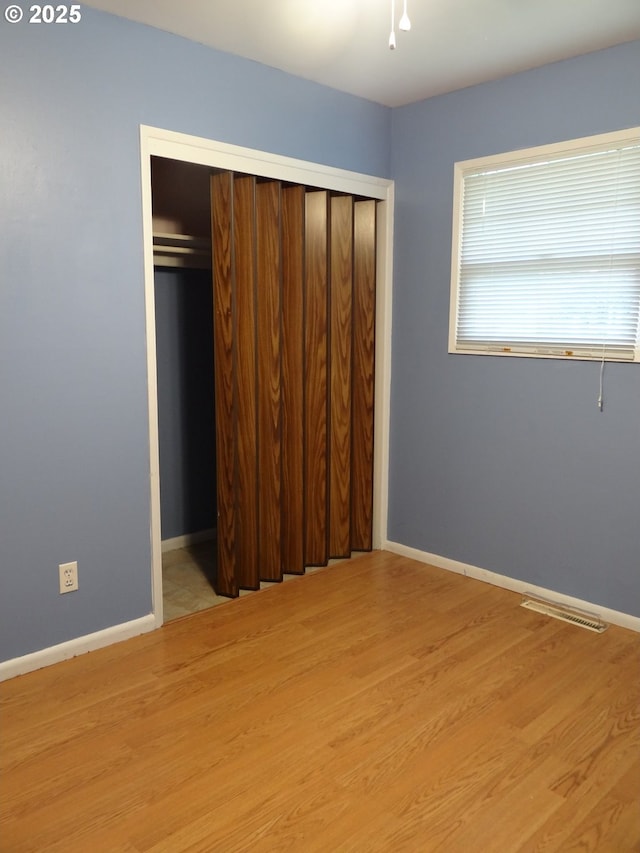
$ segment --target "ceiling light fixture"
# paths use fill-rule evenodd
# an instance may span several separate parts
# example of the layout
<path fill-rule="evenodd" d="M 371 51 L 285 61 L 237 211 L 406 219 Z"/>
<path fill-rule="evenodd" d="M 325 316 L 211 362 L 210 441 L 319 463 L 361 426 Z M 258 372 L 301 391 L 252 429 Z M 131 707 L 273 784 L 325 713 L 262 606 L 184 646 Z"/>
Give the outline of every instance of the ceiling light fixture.
<path fill-rule="evenodd" d="M 391 31 L 388 44 L 390 50 L 395 50 L 396 46 L 395 23 L 395 0 L 391 0 Z"/>
<path fill-rule="evenodd" d="M 395 0 L 391 0 L 391 30 L 388 45 L 390 50 L 395 50 L 396 46 L 395 19 Z M 411 28 L 411 23 L 407 11 L 407 0 L 404 0 L 403 13 L 399 22 L 399 29 L 402 31 L 409 31 Z"/>

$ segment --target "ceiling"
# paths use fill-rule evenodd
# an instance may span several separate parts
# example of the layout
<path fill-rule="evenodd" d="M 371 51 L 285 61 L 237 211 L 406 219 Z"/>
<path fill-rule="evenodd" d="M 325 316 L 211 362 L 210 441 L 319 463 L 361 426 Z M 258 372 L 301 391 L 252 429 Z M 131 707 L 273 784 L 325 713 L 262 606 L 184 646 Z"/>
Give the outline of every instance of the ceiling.
<path fill-rule="evenodd" d="M 640 0 L 407 0 L 412 31 L 400 32 L 397 27 L 404 0 L 395 0 L 397 49 L 389 50 L 388 43 L 391 26 L 391 0 L 188 0 L 90 0 L 86 5 L 128 18 L 388 106 L 398 106 L 631 40 L 640 39 Z"/>

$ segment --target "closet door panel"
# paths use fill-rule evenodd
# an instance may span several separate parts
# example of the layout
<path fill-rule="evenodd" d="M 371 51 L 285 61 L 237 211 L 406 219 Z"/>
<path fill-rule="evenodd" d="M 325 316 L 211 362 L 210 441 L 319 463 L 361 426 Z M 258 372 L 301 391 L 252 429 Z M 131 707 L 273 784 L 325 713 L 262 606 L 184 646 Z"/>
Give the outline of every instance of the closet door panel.
<path fill-rule="evenodd" d="M 303 404 L 304 364 L 303 290 L 304 272 L 304 187 L 296 186 L 282 189 L 282 462 L 282 550 L 283 572 L 299 574 L 304 572 L 304 500 L 303 477 L 303 435 L 304 427 Z"/>
<path fill-rule="evenodd" d="M 306 194 L 305 281 L 306 296 L 305 313 L 305 435 L 304 461 L 305 481 L 304 485 L 306 514 L 305 523 L 305 565 L 325 565 L 328 558 L 327 520 L 328 382 L 327 368 L 328 348 L 328 194 L 324 192 L 310 192 Z"/>
<path fill-rule="evenodd" d="M 232 223 L 231 210 L 233 178 L 229 172 L 212 176 L 211 183 L 212 213 L 212 247 L 214 299 L 214 365 L 216 408 L 216 461 L 217 465 L 218 551 L 217 590 L 219 594 L 233 596 L 238 594 L 235 557 L 236 540 L 235 527 L 236 510 L 235 497 L 235 440 L 234 413 L 233 316 Z"/>
<path fill-rule="evenodd" d="M 255 177 L 242 176 L 234 179 L 233 215 L 234 227 L 234 262 L 236 305 L 235 316 L 235 350 L 237 409 L 236 433 L 237 441 L 237 497 L 236 540 L 237 580 L 240 588 L 259 589 L 258 564 L 257 446 L 256 375 L 256 262 Z"/>
<path fill-rule="evenodd" d="M 281 534 L 281 325 L 280 208 L 280 185 L 276 182 L 258 183 L 256 190 L 257 254 L 258 383 L 259 465 L 258 498 L 260 580 L 282 580 Z"/>
<path fill-rule="evenodd" d="M 348 557 L 352 550 L 372 549 L 373 484 L 376 203 L 296 186 L 282 187 L 280 182 L 219 173 L 211 178 L 212 216 L 218 525 L 218 592 L 236 596 L 240 588 L 258 589 L 260 580 L 281 580 L 284 573 L 303 573 L 305 565 L 325 565 L 330 557 Z"/>
<path fill-rule="evenodd" d="M 351 546 L 353 550 L 371 550 L 372 544 L 374 422 L 374 355 L 376 268 L 376 202 L 372 200 L 357 201 L 354 206 L 354 286 L 353 309 L 353 370 L 354 374 L 352 418 L 353 442 L 351 491 L 352 509 L 352 535 Z"/>
<path fill-rule="evenodd" d="M 353 199 L 346 196 L 335 196 L 330 201 L 330 327 L 329 345 L 330 403 L 329 458 L 330 462 L 329 483 L 329 557 L 348 557 L 351 551 L 350 538 L 351 504 L 351 463 L 352 441 L 351 419 L 352 373 L 352 303 L 353 281 Z"/>

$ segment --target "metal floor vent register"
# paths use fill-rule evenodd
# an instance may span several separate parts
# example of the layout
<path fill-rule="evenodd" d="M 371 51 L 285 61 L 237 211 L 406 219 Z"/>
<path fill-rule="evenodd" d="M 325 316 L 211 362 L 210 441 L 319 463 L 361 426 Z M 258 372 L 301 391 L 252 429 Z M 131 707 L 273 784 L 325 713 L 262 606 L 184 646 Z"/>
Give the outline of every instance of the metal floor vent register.
<path fill-rule="evenodd" d="M 525 595 L 521 603 L 521 606 L 537 612 L 578 626 L 598 633 L 602 633 L 607 629 L 608 625 L 602 622 L 597 616 L 576 610 L 542 599 L 529 597 Z"/>

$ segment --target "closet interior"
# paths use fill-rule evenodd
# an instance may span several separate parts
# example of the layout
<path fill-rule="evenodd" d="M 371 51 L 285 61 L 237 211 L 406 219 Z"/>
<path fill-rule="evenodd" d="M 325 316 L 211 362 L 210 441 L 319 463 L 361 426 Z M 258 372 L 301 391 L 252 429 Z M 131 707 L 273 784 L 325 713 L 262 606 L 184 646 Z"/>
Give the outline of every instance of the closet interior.
<path fill-rule="evenodd" d="M 162 543 L 216 538 L 215 561 L 209 572 L 217 594 L 231 596 L 283 578 L 372 547 L 375 287 L 376 255 L 376 200 L 152 157 L 152 171 Z"/>

